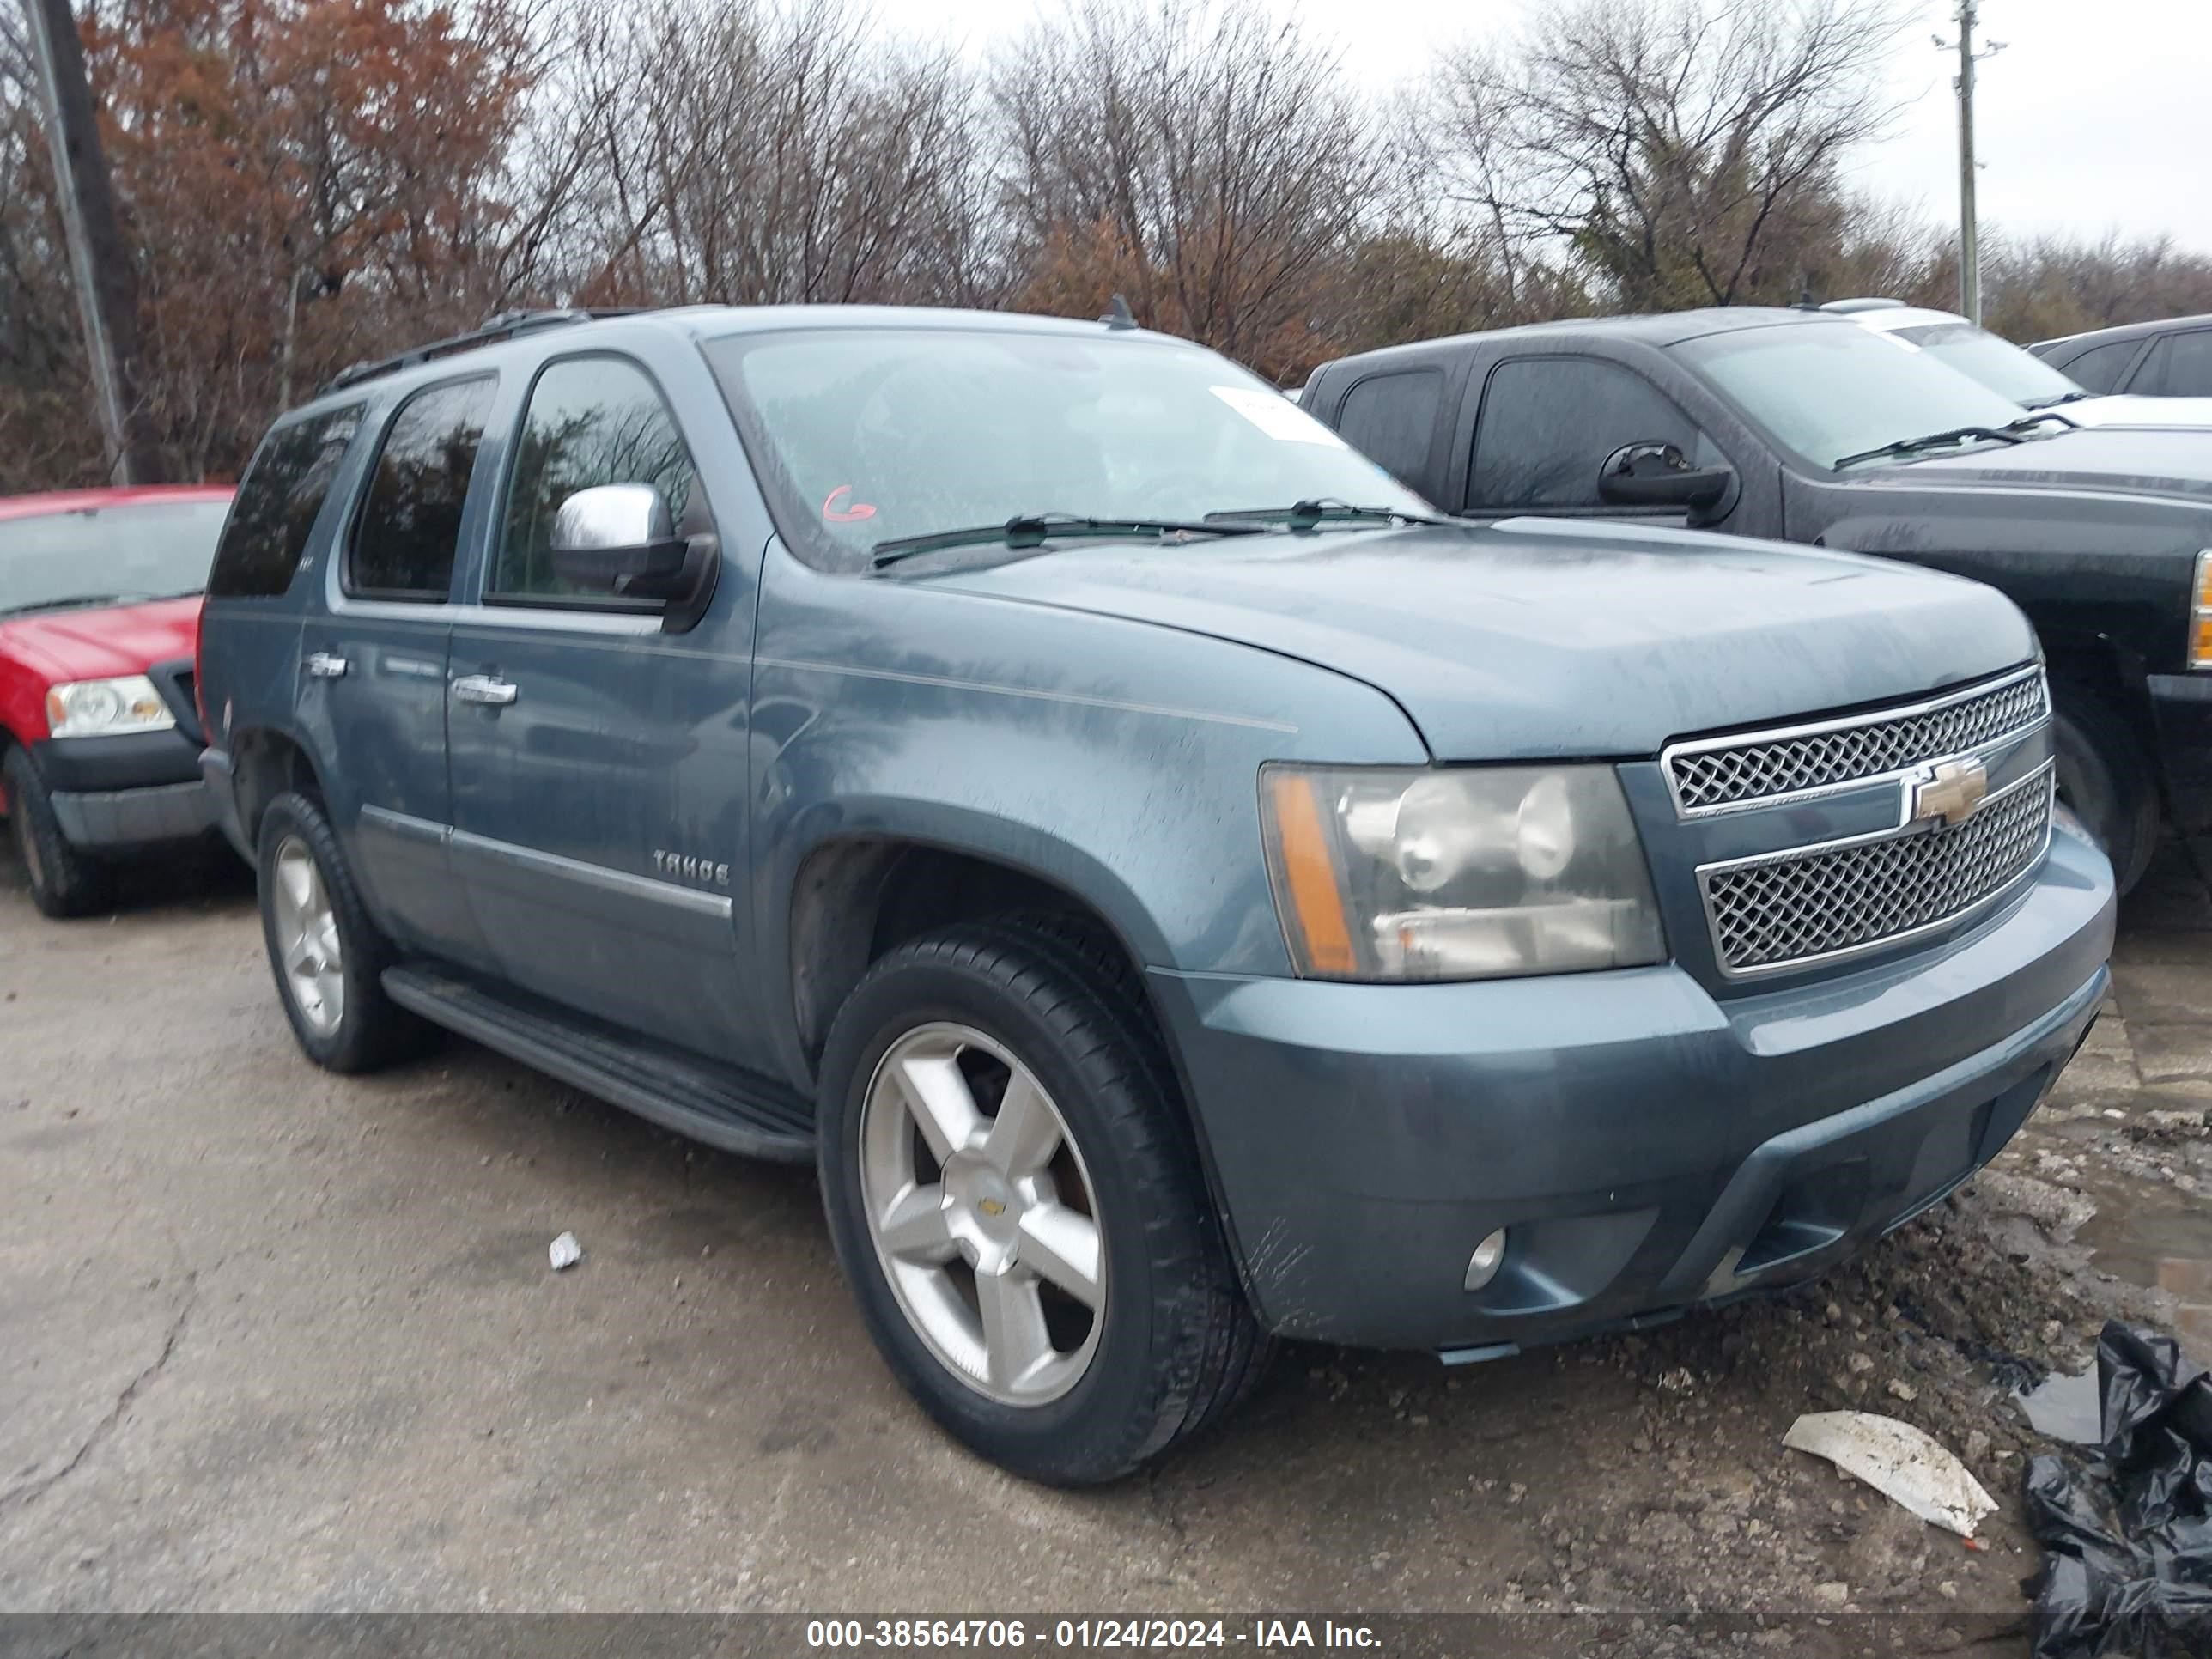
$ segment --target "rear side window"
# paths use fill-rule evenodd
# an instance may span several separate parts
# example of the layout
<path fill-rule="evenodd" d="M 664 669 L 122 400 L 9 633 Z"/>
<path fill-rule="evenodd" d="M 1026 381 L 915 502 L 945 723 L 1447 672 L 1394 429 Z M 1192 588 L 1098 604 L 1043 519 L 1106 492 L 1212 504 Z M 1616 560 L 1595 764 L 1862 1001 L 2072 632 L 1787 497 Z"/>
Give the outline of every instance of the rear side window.
<path fill-rule="evenodd" d="M 1443 383 L 1442 370 L 1432 368 L 1372 375 L 1357 384 L 1345 397 L 1336 424 L 1340 435 L 1405 483 L 1418 488 L 1426 469 Z"/>
<path fill-rule="evenodd" d="M 2095 345 L 2080 355 L 2058 364 L 2064 374 L 2085 389 L 2101 395 L 2112 392 L 2127 368 L 2142 347 L 2140 338 Z"/>
<path fill-rule="evenodd" d="M 1598 507 L 1598 478 L 1606 459 L 1625 444 L 1671 442 L 1689 458 L 1701 455 L 1702 435 L 1677 406 L 1638 374 L 1614 364 L 1587 360 L 1541 358 L 1507 361 L 1491 372 L 1482 401 L 1470 475 L 1469 509 Z"/>
<path fill-rule="evenodd" d="M 444 600 L 448 595 L 464 506 L 496 383 L 495 376 L 483 376 L 431 386 L 411 396 L 391 423 L 355 528 L 345 576 L 349 593 L 417 600 Z"/>
<path fill-rule="evenodd" d="M 362 408 L 357 404 L 280 427 L 270 434 L 251 464 L 233 506 L 216 552 L 207 592 L 213 598 L 275 597 L 286 592 L 300 564 L 339 465 L 358 429 Z"/>
<path fill-rule="evenodd" d="M 2151 395 L 2172 397 L 2212 397 L 2212 331 L 2194 331 L 2161 337 L 2131 384 L 2130 390 Z"/>

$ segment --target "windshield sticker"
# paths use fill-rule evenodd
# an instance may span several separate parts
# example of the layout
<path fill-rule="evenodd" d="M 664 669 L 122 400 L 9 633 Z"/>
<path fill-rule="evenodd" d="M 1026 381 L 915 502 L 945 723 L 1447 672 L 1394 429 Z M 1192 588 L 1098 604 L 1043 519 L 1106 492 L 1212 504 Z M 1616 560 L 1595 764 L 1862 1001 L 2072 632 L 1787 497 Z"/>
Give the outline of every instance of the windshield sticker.
<path fill-rule="evenodd" d="M 822 518 L 830 522 L 858 522 L 873 519 L 877 510 L 873 504 L 851 501 L 854 485 L 842 484 L 834 489 L 825 499 L 822 510 Z"/>
<path fill-rule="evenodd" d="M 1282 441 L 1306 443 L 1341 448 L 1346 447 L 1338 436 L 1282 395 L 1253 387 L 1214 385 L 1209 388 L 1212 393 L 1269 436 Z"/>

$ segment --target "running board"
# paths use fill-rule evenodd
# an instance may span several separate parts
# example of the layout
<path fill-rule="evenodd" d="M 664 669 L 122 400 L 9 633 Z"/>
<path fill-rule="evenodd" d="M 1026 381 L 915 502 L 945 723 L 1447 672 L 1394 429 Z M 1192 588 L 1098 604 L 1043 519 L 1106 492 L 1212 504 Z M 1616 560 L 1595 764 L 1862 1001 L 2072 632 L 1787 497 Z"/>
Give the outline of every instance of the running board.
<path fill-rule="evenodd" d="M 432 967 L 412 964 L 386 969 L 381 984 L 393 1001 L 431 1022 L 681 1134 L 731 1152 L 777 1162 L 810 1163 L 816 1149 L 812 1113 L 801 1097 L 764 1079 L 672 1053 L 554 1005 L 511 991 L 495 990 Z"/>

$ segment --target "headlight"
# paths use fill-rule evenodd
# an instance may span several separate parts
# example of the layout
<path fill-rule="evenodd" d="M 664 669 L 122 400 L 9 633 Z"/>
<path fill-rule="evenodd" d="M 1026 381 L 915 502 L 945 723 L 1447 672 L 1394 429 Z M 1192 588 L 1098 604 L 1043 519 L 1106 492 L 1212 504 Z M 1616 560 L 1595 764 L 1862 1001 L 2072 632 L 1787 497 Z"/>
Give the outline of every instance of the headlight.
<path fill-rule="evenodd" d="M 1271 764 L 1261 771 L 1262 815 L 1276 902 L 1296 967 L 1303 976 L 1369 981 L 1464 980 L 1644 965 L 1665 960 L 1664 938 L 1638 841 L 1618 781 L 1610 768 L 1324 769 Z"/>
<path fill-rule="evenodd" d="M 2199 551 L 2195 562 L 2190 631 L 2188 665 L 2191 670 L 2212 669 L 2212 550 Z"/>
<path fill-rule="evenodd" d="M 169 729 L 175 726 L 174 717 L 149 680 L 142 675 L 58 684 L 48 689 L 45 708 L 52 737 L 59 738 L 135 733 Z"/>

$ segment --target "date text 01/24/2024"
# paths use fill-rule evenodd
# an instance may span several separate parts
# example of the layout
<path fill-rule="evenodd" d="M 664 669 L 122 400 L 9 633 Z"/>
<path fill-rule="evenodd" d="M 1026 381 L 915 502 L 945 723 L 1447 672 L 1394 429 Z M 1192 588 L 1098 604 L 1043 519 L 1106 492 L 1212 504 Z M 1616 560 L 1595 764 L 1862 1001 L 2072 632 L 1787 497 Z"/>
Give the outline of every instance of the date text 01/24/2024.
<path fill-rule="evenodd" d="M 813 1649 L 979 1649 L 984 1651 L 1019 1650 L 1030 1646 L 1060 1650 L 1243 1648 L 1258 1652 L 1326 1648 L 1376 1650 L 1381 1640 L 1369 1626 L 1327 1620 L 1260 1619 L 1241 1623 L 1217 1619 L 1102 1618 L 1044 1620 L 935 1619 L 810 1620 L 806 1631 L 807 1644 Z"/>

